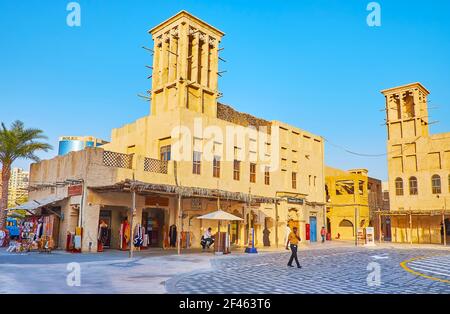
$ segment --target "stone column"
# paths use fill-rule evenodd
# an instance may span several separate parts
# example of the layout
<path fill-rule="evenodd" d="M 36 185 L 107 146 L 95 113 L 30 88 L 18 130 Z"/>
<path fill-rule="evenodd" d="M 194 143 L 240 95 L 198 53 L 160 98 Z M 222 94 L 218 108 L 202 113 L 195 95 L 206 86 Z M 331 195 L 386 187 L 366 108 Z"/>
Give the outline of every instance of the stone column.
<path fill-rule="evenodd" d="M 191 80 L 194 82 L 199 82 L 199 72 L 200 68 L 199 61 L 199 52 L 200 54 L 199 43 L 200 35 L 199 31 L 194 32 L 196 33 L 193 33 L 194 39 L 192 45 L 192 61 Z"/>
<path fill-rule="evenodd" d="M 167 33 L 163 35 L 162 40 L 161 63 L 160 61 L 161 67 L 161 85 L 165 85 L 168 81 L 168 77 L 169 59 L 169 55 L 170 53 L 168 51 L 169 47 L 170 35 Z"/>
<path fill-rule="evenodd" d="M 215 91 L 217 91 L 218 86 L 217 82 L 218 78 L 218 48 L 219 42 L 214 38 L 210 37 L 209 42 L 210 46 L 211 45 L 210 49 L 209 58 L 209 88 Z"/>
<path fill-rule="evenodd" d="M 209 73 L 209 36 L 201 33 L 200 38 L 200 52 L 201 56 L 200 61 L 201 59 L 200 70 L 200 81 L 199 83 L 204 86 L 208 87 L 208 83 L 209 79 L 208 75 Z"/>
<path fill-rule="evenodd" d="M 161 59 L 160 61 L 161 55 L 161 37 L 159 37 L 155 39 L 154 51 L 153 70 L 152 79 L 153 87 L 151 88 L 155 89 L 159 86 L 161 79 Z"/>
<path fill-rule="evenodd" d="M 86 201 L 85 202 L 83 210 L 82 225 L 83 229 L 82 234 L 82 252 L 89 252 L 89 247 L 91 248 L 91 252 L 97 252 L 97 247 L 98 229 L 99 221 L 100 205 L 94 205 Z"/>
<path fill-rule="evenodd" d="M 175 28 L 170 31 L 169 40 L 170 40 L 169 47 L 170 51 L 169 55 L 168 82 L 172 82 L 176 80 L 177 74 L 177 66 L 179 58 L 178 57 L 178 30 L 179 29 Z"/>

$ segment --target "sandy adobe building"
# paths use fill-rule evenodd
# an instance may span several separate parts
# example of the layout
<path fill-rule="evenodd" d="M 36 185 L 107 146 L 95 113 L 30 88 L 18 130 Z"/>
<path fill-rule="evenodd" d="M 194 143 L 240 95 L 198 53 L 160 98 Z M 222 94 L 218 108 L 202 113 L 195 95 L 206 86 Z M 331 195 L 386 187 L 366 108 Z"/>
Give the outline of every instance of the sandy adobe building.
<path fill-rule="evenodd" d="M 131 123 L 112 130 L 111 141 L 100 148 L 89 148 L 32 164 L 30 200 L 38 200 L 40 205 L 34 208 L 48 214 L 58 214 L 59 228 L 55 233 L 60 247 L 66 247 L 67 233 L 74 232 L 77 227 L 83 227 L 82 251 L 96 251 L 100 221 L 107 222 L 109 236 L 106 247 L 119 248 L 121 223 L 134 221 L 132 229 L 138 224 L 151 231 L 151 247 L 171 247 L 174 227 L 183 247 L 199 247 L 201 235 L 207 227 L 212 227 L 215 233 L 217 224 L 203 222 L 195 218 L 219 208 L 244 219 L 226 226 L 231 244 L 245 246 L 249 242 L 251 230 L 255 231 L 256 246 L 275 246 L 284 244 L 286 225 L 298 226 L 304 242 L 316 241 L 325 216 L 324 181 L 324 142 L 322 137 L 279 121 L 270 121 L 237 111 L 230 106 L 217 102 L 221 95 L 218 88 L 220 42 L 225 33 L 186 12 L 182 11 L 149 31 L 154 41 L 153 49 L 152 86 L 149 92 L 150 114 Z"/>
<path fill-rule="evenodd" d="M 449 212 L 447 208 L 450 204 L 450 133 L 430 134 L 429 127 L 428 96 L 430 92 L 419 82 L 388 89 L 382 91 L 386 101 L 387 152 L 390 204 L 390 212 L 381 214 L 390 216 L 392 228 L 392 241 L 397 242 L 426 243 L 446 243 L 449 235 Z M 446 233 L 446 238 L 442 235 Z"/>
<path fill-rule="evenodd" d="M 326 166 L 325 173 L 327 209 L 327 229 L 331 234 L 332 239 L 354 240 L 357 233 L 357 229 L 368 227 L 370 223 L 369 198 L 368 182 L 369 178 L 367 169 L 353 169 L 347 171 Z"/>

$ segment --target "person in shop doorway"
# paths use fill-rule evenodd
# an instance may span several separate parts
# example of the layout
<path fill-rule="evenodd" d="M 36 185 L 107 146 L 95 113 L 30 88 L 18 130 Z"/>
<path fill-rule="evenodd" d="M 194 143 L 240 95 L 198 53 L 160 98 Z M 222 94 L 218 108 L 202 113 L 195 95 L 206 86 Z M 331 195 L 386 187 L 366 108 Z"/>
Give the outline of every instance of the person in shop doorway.
<path fill-rule="evenodd" d="M 301 240 L 297 232 L 297 228 L 293 226 L 293 230 L 289 235 L 288 240 L 286 243 L 286 249 L 289 250 L 289 245 L 291 250 L 291 255 L 289 261 L 287 265 L 290 267 L 294 267 L 292 264 L 294 258 L 297 265 L 297 268 L 302 268 L 298 260 L 297 252 L 298 248 L 298 244 Z"/>
<path fill-rule="evenodd" d="M 326 242 L 325 241 L 326 233 L 327 233 L 325 227 L 323 226 L 321 230 L 322 243 Z"/>
<path fill-rule="evenodd" d="M 210 226 L 205 232 L 203 236 L 202 237 L 201 241 L 201 245 L 203 249 L 209 249 L 210 246 L 214 243 L 214 239 L 212 237 L 212 232 L 211 234 L 212 229 Z"/>

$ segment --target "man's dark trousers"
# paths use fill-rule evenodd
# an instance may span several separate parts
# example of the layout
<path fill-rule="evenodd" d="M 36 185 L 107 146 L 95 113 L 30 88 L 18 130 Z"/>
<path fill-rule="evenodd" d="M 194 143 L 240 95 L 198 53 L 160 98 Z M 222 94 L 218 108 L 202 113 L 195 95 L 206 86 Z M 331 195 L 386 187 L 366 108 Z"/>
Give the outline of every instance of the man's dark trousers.
<path fill-rule="evenodd" d="M 290 244 L 291 254 L 288 264 L 290 266 L 291 266 L 294 258 L 298 268 L 300 266 L 297 255 L 297 250 L 298 246 L 294 244 Z"/>

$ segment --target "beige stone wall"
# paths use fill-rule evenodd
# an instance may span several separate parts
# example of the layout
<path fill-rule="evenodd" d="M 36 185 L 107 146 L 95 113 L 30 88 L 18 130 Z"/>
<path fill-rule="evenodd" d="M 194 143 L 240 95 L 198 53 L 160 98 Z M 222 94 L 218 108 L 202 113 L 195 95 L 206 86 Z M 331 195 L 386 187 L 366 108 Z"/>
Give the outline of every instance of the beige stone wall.
<path fill-rule="evenodd" d="M 263 233 L 266 216 L 270 230 L 270 242 L 275 244 L 275 229 L 278 228 L 278 243 L 283 244 L 285 226 L 290 208 L 297 208 L 301 235 L 304 240 L 305 226 L 311 216 L 317 216 L 317 235 L 324 222 L 324 142 L 322 137 L 278 121 L 268 121 L 235 111 L 217 109 L 217 99 L 220 95 L 217 88 L 219 43 L 224 33 L 183 11 L 149 31 L 154 41 L 153 75 L 151 95 L 151 114 L 111 131 L 111 142 L 99 148 L 93 148 L 43 161 L 31 166 L 31 179 L 34 185 L 53 184 L 71 179 L 83 179 L 86 187 L 106 186 L 128 179 L 133 179 L 143 182 L 225 190 L 275 198 L 279 193 L 305 198 L 305 205 L 290 204 L 280 201 L 277 226 L 274 206 L 265 204 L 251 210 L 259 217 L 255 228 L 257 245 L 263 245 Z M 213 177 L 213 162 L 202 157 L 200 174 L 193 174 L 192 155 L 186 159 L 177 161 L 176 169 L 173 161 L 169 161 L 167 174 L 144 171 L 144 158 L 160 159 L 160 148 L 164 145 L 172 145 L 172 157 L 177 133 L 172 131 L 180 126 L 189 131 L 191 144 L 203 147 L 212 141 L 205 131 L 208 127 L 215 127 L 224 137 L 215 139 L 218 146 L 222 147 L 220 179 Z M 96 237 L 99 213 L 103 206 L 119 206 L 131 208 L 130 194 L 111 193 L 102 195 L 88 190 L 83 205 L 82 225 L 86 229 L 83 238 L 83 250 L 88 250 L 91 241 L 91 250 L 95 250 L 97 245 Z M 252 136 L 239 136 L 234 143 L 227 141 L 227 130 L 248 124 L 270 125 L 272 136 L 279 129 L 279 137 L 269 138 L 255 146 Z M 256 161 L 257 167 L 255 184 L 250 182 L 250 165 L 249 156 L 267 147 L 271 148 L 268 154 L 272 160 L 269 186 L 264 183 L 264 167 L 269 163 L 259 157 Z M 134 155 L 131 169 L 106 166 L 103 160 L 105 151 Z M 233 178 L 233 158 L 228 158 L 226 151 L 233 152 L 236 145 L 242 153 L 239 181 Z M 188 216 L 182 224 L 194 230 L 194 243 L 198 243 L 204 226 L 194 218 L 189 226 Z M 167 209 L 169 224 L 176 223 L 176 201 L 172 196 Z M 142 209 L 145 205 L 142 197 L 138 197 L 136 222 L 140 222 Z M 30 194 L 31 199 L 46 194 L 41 185 L 39 190 Z M 245 245 L 245 228 L 240 224 L 240 244 Z M 238 210 L 246 204 L 232 204 L 229 210 Z M 205 208 L 204 213 L 218 208 L 212 203 Z M 296 188 L 292 184 L 292 172 L 297 173 Z M 73 221 L 64 223 L 66 229 L 73 228 Z M 199 133 L 196 127 L 200 121 L 202 126 Z M 246 121 L 234 121 L 242 118 Z M 250 210 L 246 209 L 244 217 Z"/>
<path fill-rule="evenodd" d="M 367 169 L 358 169 L 346 171 L 326 166 L 325 170 L 326 176 L 326 183 L 329 195 L 328 204 L 327 216 L 330 220 L 331 232 L 332 239 L 336 238 L 339 234 L 341 239 L 354 239 L 355 235 L 355 219 L 356 211 L 358 216 L 357 223 L 357 227 L 365 227 L 369 226 L 370 218 L 369 212 L 368 181 Z M 337 193 L 337 184 L 341 181 L 352 182 L 354 187 L 355 194 L 346 193 L 342 190 L 342 195 Z M 362 189 L 361 193 L 358 192 L 359 186 L 362 181 Z"/>
<path fill-rule="evenodd" d="M 386 98 L 388 139 L 387 141 L 390 206 L 391 210 L 412 211 L 449 209 L 450 205 L 450 133 L 429 135 L 429 118 L 427 98 L 430 92 L 418 82 L 382 91 Z M 418 225 L 417 231 L 412 233 L 413 241 L 437 243 L 441 243 L 440 229 L 441 217 L 422 218 L 422 223 Z M 410 225 L 405 226 L 403 222 L 399 222 L 395 227 L 393 223 L 392 237 L 394 241 L 402 242 L 408 239 L 406 235 L 409 230 L 402 230 Z M 432 190 L 432 175 L 439 175 L 441 179 L 441 193 L 434 194 Z M 398 195 L 395 182 L 398 177 L 403 181 L 403 195 Z M 417 194 L 411 193 L 411 185 L 410 180 L 413 176 L 417 181 Z"/>

